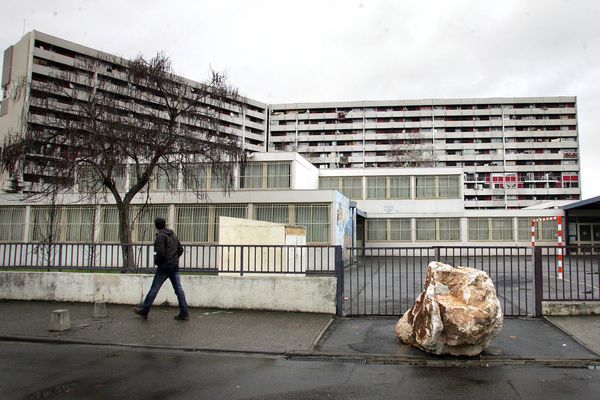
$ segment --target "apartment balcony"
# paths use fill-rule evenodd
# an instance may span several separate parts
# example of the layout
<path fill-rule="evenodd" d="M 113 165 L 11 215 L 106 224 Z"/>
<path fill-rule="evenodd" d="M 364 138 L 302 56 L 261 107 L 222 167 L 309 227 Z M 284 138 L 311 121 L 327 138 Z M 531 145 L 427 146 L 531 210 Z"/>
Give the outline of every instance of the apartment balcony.
<path fill-rule="evenodd" d="M 509 142 L 505 143 L 505 147 L 508 151 L 508 149 L 554 149 L 571 148 L 578 149 L 578 142 L 570 142 L 558 141 L 554 142 L 550 141 L 539 142 L 533 141 L 531 142 Z"/>
<path fill-rule="evenodd" d="M 513 166 L 507 165 L 506 172 L 579 172 L 579 164 L 572 164 L 570 165 L 533 165 Z"/>

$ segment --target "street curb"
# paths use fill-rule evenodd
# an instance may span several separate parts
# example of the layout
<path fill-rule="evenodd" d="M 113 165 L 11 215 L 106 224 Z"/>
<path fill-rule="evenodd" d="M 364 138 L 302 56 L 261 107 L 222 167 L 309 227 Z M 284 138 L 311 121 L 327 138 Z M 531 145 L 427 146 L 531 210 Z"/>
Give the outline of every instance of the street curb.
<path fill-rule="evenodd" d="M 584 368 L 600 370 L 600 358 L 533 358 L 494 356 L 489 357 L 451 358 L 428 358 L 425 354 L 421 356 L 399 356 L 365 353 L 338 353 L 313 351 L 305 352 L 298 351 L 286 352 L 250 351 L 222 349 L 145 345 L 86 341 L 82 340 L 49 338 L 26 336 L 0 335 L 0 341 L 9 342 L 41 343 L 48 344 L 97 346 L 153 350 L 190 352 L 215 355 L 283 358 L 292 361 L 332 362 L 345 363 L 413 366 L 428 367 L 483 368 L 502 366 L 526 367 L 530 366 L 537 367 Z"/>
<path fill-rule="evenodd" d="M 333 324 L 335 320 L 335 316 L 330 316 L 330 318 L 326 325 L 324 327 L 317 336 L 313 342 L 311 346 L 311 351 L 314 352 L 317 348 L 317 347 L 321 340 L 332 325 Z"/>

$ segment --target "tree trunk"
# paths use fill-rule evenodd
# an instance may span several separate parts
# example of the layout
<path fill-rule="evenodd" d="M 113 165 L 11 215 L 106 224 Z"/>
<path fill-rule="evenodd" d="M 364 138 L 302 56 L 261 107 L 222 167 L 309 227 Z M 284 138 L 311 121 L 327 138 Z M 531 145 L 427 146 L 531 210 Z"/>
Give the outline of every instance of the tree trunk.
<path fill-rule="evenodd" d="M 119 236 L 121 245 L 123 266 L 122 271 L 123 273 L 130 272 L 134 272 L 136 268 L 134 250 L 132 243 L 129 216 L 129 205 L 122 204 L 117 204 L 119 216 Z"/>

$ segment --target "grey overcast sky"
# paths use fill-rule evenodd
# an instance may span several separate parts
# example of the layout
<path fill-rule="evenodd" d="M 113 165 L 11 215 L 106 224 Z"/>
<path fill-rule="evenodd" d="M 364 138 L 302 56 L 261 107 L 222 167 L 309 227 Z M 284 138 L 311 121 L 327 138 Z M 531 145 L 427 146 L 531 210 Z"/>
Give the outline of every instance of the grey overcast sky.
<path fill-rule="evenodd" d="M 439 0 L 399 1 L 341 0 L 282 0 L 158 1 L 24 0 L 14 1 L 4 0 L 0 17 L 0 47 L 4 49 L 19 40 L 25 31 L 37 30 L 127 58 L 142 54 L 150 56 L 161 50 L 172 58 L 176 72 L 190 79 L 205 80 L 210 68 L 228 71 L 231 81 L 245 96 L 268 103 L 357 100 L 541 96 L 577 95 L 583 198 L 600 196 L 600 0 L 509 0 L 495 1 Z"/>

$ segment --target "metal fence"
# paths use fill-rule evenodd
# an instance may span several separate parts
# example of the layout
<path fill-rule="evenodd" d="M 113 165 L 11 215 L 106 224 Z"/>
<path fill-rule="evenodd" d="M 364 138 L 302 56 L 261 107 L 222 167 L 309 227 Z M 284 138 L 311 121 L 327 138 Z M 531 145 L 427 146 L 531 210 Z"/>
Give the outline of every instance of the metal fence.
<path fill-rule="evenodd" d="M 180 261 L 181 272 L 232 273 L 243 275 L 247 273 L 274 274 L 314 274 L 335 275 L 336 246 L 233 245 L 185 245 Z M 86 271 L 108 271 L 124 269 L 125 262 L 124 253 L 129 251 L 131 271 L 147 272 L 154 270 L 153 244 L 81 243 L 0 243 L 0 269 L 26 269 L 56 271 L 81 270 Z"/>
<path fill-rule="evenodd" d="M 457 266 L 471 267 L 483 270 L 492 278 L 505 315 L 523 316 L 532 314 L 534 306 L 533 285 L 533 264 L 531 248 L 521 247 L 415 247 L 411 248 L 350 248 L 350 259 L 345 268 L 344 283 L 345 287 L 344 310 L 345 315 L 373 315 L 396 316 L 401 315 L 413 305 L 416 297 L 422 292 L 428 264 L 432 261 L 438 261 Z"/>
<path fill-rule="evenodd" d="M 248 274 L 299 274 L 337 276 L 337 300 L 338 315 L 370 315 L 399 316 L 408 310 L 422 290 L 428 264 L 432 261 L 440 261 L 451 265 L 471 267 L 485 271 L 493 280 L 504 314 L 508 316 L 530 316 L 541 315 L 541 301 L 563 301 L 600 300 L 600 247 L 478 247 L 474 246 L 387 248 L 349 248 L 342 251 L 341 246 L 225 245 L 199 245 L 187 244 L 180 260 L 181 272 Z M 130 252 L 130 272 L 149 272 L 154 269 L 153 244 L 81 243 L 0 243 L 0 269 L 8 270 L 83 271 L 116 271 L 124 269 L 124 252 Z M 561 257 L 563 270 L 562 278 L 558 275 Z"/>
<path fill-rule="evenodd" d="M 600 275 L 599 271 L 600 259 L 600 247 L 590 246 L 577 246 L 555 247 L 540 246 L 535 248 L 538 254 L 541 270 L 541 301 L 573 301 L 600 300 Z M 562 257 L 562 279 L 559 275 Z"/>

